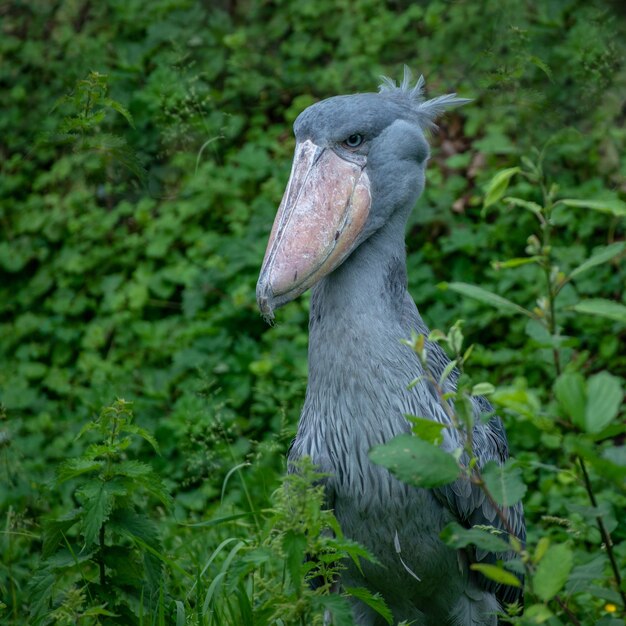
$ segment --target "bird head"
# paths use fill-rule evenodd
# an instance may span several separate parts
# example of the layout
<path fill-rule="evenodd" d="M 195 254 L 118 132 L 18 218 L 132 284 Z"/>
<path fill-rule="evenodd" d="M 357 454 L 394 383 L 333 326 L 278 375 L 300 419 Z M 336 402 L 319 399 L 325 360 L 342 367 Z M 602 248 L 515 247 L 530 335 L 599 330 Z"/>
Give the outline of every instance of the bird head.
<path fill-rule="evenodd" d="M 423 97 L 424 80 L 421 76 L 414 86 L 407 67 L 400 86 L 385 77 L 377 92 L 333 97 L 310 106 L 299 115 L 294 124 L 296 146 L 290 177 L 271 232 L 257 287 L 257 301 L 264 318 L 271 320 L 275 309 L 292 300 L 337 268 L 364 241 L 377 231 L 401 208 L 412 207 L 424 187 L 424 170 L 430 151 L 424 134 L 435 125 L 435 119 L 447 108 L 469 102 L 451 94 L 427 100 Z"/>

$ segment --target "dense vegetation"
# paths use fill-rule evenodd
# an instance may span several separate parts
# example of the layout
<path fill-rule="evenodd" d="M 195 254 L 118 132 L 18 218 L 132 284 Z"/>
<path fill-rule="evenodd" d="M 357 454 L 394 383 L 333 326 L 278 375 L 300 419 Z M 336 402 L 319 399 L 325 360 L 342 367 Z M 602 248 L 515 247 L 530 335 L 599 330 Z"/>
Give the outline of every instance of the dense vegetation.
<path fill-rule="evenodd" d="M 287 177 L 294 143 L 289 125 L 306 105 L 330 95 L 373 90 L 381 73 L 399 78 L 403 64 L 425 74 L 430 96 L 454 91 L 475 101 L 443 119 L 434 137 L 426 191 L 412 215 L 408 235 L 410 288 L 423 316 L 461 362 L 459 319 L 471 351 L 456 406 L 475 386 L 492 397 L 505 421 L 515 462 L 504 473 L 486 472 L 483 481 L 502 505 L 523 492 L 528 525 L 528 549 L 517 546 L 518 560 L 488 575 L 527 571 L 526 614 L 515 623 L 618 626 L 626 618 L 626 456 L 623 393 L 626 374 L 626 66 L 626 13 L 621 2 L 574 0 L 494 0 L 447 2 L 440 0 L 151 0 L 12 0 L 0 3 L 0 513 L 0 623 L 16 624 L 321 624 L 324 609 L 332 610 L 335 625 L 351 623 L 346 597 L 327 593 L 343 558 L 369 558 L 360 547 L 342 538 L 330 513 L 320 511 L 321 496 L 310 466 L 284 483 L 284 454 L 294 433 L 306 383 L 307 296 L 279 311 L 277 325 L 268 328 L 257 313 L 254 290 L 267 235 Z M 445 538 L 453 545 L 487 541 L 458 529 Z M 389 615 L 380 600 L 357 588 L 350 591 Z M 314 574 L 324 583 L 314 591 L 305 580 Z M 304 553 L 323 557 L 304 563 Z"/>

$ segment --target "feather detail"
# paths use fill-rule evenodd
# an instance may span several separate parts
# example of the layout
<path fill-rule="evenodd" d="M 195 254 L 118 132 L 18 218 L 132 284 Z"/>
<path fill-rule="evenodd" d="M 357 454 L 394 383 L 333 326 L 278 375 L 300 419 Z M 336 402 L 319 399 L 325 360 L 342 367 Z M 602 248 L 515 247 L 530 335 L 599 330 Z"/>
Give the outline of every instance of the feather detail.
<path fill-rule="evenodd" d="M 414 86 L 410 86 L 413 81 L 411 70 L 405 64 L 402 83 L 398 86 L 395 80 L 384 76 L 380 77 L 382 81 L 379 87 L 379 94 L 392 98 L 409 109 L 422 129 L 427 130 L 436 128 L 435 120 L 443 114 L 447 109 L 469 103 L 471 99 L 459 98 L 453 93 L 426 100 L 424 95 L 425 85 L 424 75 L 420 75 Z"/>

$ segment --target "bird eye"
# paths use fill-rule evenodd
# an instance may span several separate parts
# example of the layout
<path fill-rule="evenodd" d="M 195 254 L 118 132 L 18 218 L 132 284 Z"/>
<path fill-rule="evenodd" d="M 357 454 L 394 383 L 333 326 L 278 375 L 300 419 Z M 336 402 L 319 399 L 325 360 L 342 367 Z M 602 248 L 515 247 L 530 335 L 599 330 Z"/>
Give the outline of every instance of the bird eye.
<path fill-rule="evenodd" d="M 351 135 L 343 142 L 346 147 L 351 148 L 355 148 L 362 144 L 363 140 L 363 135 L 356 133 Z"/>

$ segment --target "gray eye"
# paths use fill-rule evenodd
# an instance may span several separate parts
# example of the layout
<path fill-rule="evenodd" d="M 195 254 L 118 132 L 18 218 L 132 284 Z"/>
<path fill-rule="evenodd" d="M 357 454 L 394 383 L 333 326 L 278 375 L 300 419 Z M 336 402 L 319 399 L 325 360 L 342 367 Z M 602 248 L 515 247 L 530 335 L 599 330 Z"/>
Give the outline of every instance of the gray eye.
<path fill-rule="evenodd" d="M 351 135 L 343 142 L 346 147 L 351 148 L 355 148 L 362 144 L 363 140 L 363 135 L 356 133 Z"/>

